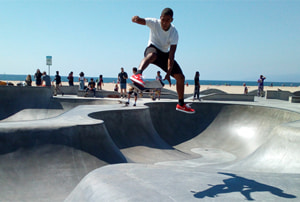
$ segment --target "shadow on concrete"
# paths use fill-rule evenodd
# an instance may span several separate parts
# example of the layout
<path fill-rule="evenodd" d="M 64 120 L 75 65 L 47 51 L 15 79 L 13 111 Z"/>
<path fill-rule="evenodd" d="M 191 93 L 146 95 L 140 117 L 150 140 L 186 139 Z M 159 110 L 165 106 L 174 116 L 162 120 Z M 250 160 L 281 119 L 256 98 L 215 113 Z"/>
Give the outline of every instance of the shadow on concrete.
<path fill-rule="evenodd" d="M 240 192 L 245 198 L 245 199 L 250 201 L 255 200 L 252 196 L 251 198 L 251 193 L 258 192 L 268 192 L 279 197 L 286 198 L 297 198 L 296 196 L 291 194 L 286 193 L 285 194 L 283 190 L 276 187 L 261 183 L 254 180 L 245 178 L 237 175 L 236 174 L 219 172 L 217 173 L 229 176 L 231 177 L 223 180 L 224 184 L 211 185 L 209 184 L 211 187 L 205 190 L 197 192 L 192 191 L 193 194 L 194 192 L 194 197 L 197 198 L 201 199 L 207 197 L 214 198 L 219 196 L 219 194 L 226 194 L 236 192 Z"/>

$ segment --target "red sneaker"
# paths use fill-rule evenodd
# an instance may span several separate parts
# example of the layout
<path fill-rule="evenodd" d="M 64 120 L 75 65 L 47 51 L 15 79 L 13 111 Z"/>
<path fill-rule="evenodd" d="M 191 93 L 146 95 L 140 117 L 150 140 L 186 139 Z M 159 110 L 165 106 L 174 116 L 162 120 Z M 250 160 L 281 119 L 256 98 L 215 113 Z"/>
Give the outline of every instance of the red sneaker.
<path fill-rule="evenodd" d="M 177 103 L 176 110 L 187 113 L 191 114 L 195 113 L 195 110 L 191 108 L 188 104 L 183 104 L 185 105 L 181 106 L 178 104 Z"/>
<path fill-rule="evenodd" d="M 142 75 L 140 74 L 135 74 L 137 75 L 132 75 L 130 78 L 130 80 L 134 83 L 135 83 L 144 88 L 145 87 L 145 83 L 142 78 Z"/>

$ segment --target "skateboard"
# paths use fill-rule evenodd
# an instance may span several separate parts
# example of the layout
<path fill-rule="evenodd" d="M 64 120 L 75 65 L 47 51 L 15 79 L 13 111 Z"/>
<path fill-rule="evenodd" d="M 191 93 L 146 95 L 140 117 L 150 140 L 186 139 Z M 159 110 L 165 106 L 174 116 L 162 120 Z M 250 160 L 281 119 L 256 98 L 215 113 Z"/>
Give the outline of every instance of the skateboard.
<path fill-rule="evenodd" d="M 124 100 L 119 100 L 120 105 L 121 104 L 125 104 L 125 106 L 128 106 L 129 105 L 128 101 Z"/>
<path fill-rule="evenodd" d="M 148 93 L 154 93 L 153 91 L 159 90 L 164 87 L 163 86 L 160 81 L 156 80 L 152 81 L 144 81 L 145 83 L 145 87 L 142 87 L 135 83 L 128 84 L 134 89 L 135 92 L 139 94 Z"/>
<path fill-rule="evenodd" d="M 120 105 L 121 104 L 125 104 L 126 107 L 130 105 L 131 104 L 127 101 L 123 100 L 119 100 Z M 136 103 L 135 103 L 131 106 L 136 107 Z"/>

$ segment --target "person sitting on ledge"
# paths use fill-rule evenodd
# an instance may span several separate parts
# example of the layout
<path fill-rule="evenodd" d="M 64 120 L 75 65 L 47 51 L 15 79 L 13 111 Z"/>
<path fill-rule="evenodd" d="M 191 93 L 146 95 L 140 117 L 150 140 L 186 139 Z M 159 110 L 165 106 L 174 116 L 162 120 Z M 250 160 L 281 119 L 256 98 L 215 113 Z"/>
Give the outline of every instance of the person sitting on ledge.
<path fill-rule="evenodd" d="M 88 91 L 93 91 L 94 93 L 94 97 L 96 97 L 96 89 L 95 88 L 96 84 L 94 80 L 92 79 L 94 78 L 91 78 L 89 84 L 88 82 L 88 87 L 86 89 L 85 97 L 88 95 Z"/>

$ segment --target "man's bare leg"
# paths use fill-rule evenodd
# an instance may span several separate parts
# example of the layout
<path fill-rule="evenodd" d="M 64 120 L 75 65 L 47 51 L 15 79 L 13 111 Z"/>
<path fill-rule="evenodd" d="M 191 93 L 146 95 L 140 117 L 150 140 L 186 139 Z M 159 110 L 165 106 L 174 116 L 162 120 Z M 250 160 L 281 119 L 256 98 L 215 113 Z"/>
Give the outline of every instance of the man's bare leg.
<path fill-rule="evenodd" d="M 155 53 L 150 53 L 145 57 L 144 57 L 139 66 L 137 74 L 142 74 L 143 71 L 148 67 L 150 63 L 154 62 L 156 60 L 157 56 Z"/>
<path fill-rule="evenodd" d="M 143 58 L 140 64 L 136 73 L 130 77 L 130 79 L 132 82 L 137 84 L 143 87 L 145 87 L 145 83 L 142 78 L 142 76 L 141 76 L 144 70 L 148 67 L 150 63 L 152 63 L 156 60 L 157 56 L 155 53 L 148 53 L 146 57 Z"/>
<path fill-rule="evenodd" d="M 190 107 L 189 105 L 184 103 L 184 92 L 185 84 L 184 86 L 185 80 L 185 78 L 183 74 L 174 74 L 173 76 L 176 80 L 176 88 L 178 96 L 178 103 L 175 109 L 183 112 L 192 114 L 195 113 L 195 110 Z"/>
<path fill-rule="evenodd" d="M 126 94 L 126 89 L 121 89 L 121 96 L 125 98 Z"/>
<path fill-rule="evenodd" d="M 173 76 L 176 80 L 176 88 L 178 96 L 179 101 L 180 100 L 183 100 L 184 98 L 184 90 L 185 76 L 182 74 L 174 74 Z"/>

